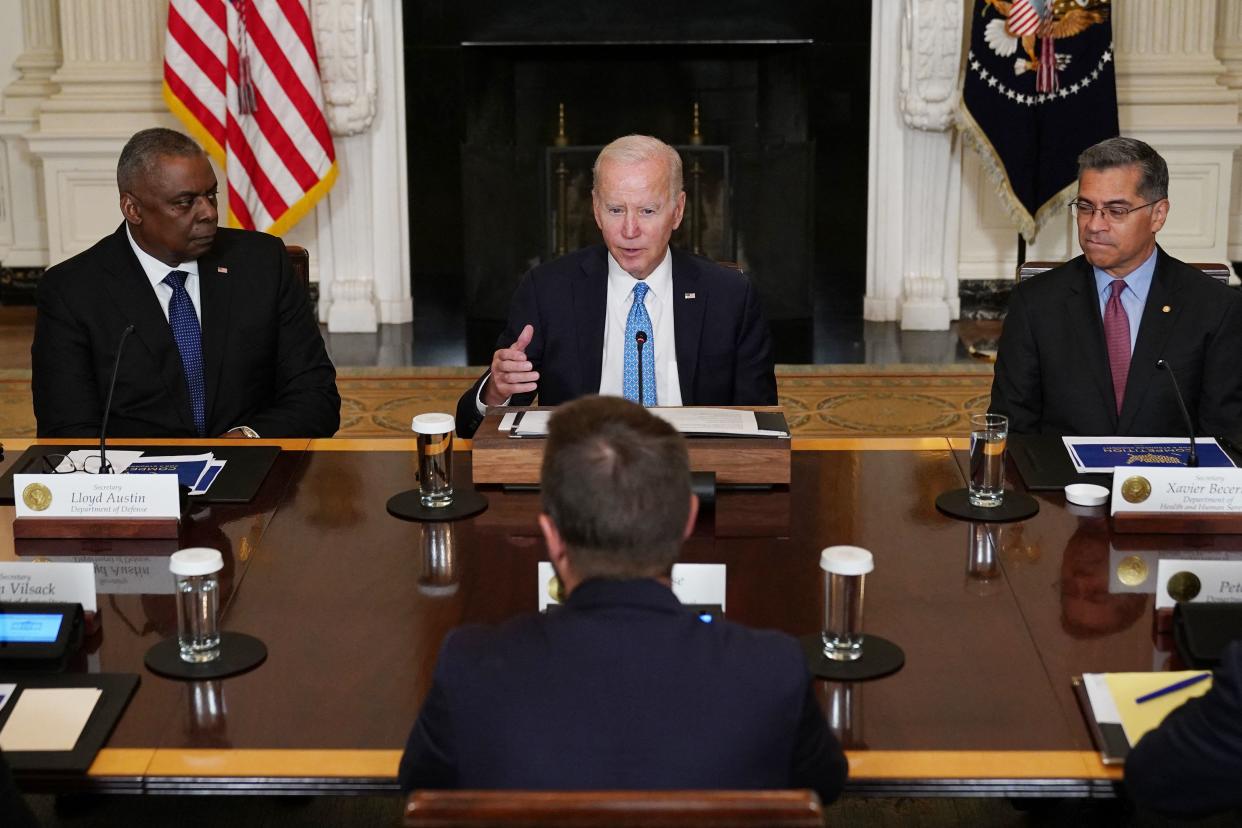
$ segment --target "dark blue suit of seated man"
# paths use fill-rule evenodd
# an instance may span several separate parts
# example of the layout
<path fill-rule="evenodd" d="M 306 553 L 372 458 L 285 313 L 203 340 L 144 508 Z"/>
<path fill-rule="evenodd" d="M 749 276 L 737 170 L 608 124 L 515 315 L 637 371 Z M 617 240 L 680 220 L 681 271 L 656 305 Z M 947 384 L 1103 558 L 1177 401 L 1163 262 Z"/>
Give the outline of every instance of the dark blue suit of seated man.
<path fill-rule="evenodd" d="M 592 206 L 605 245 L 587 247 L 533 268 L 522 279 L 512 298 L 508 322 L 487 370 L 458 401 L 456 428 L 461 438 L 473 437 L 489 406 L 558 405 L 589 394 L 621 396 L 651 406 L 749 406 L 778 404 L 770 335 L 756 287 L 743 273 L 670 247 L 670 238 L 681 222 L 685 205 L 682 162 L 676 150 L 652 136 L 626 135 L 607 145 L 597 157 L 593 172 Z"/>
<path fill-rule="evenodd" d="M 400 767 L 401 789 L 442 788 L 603 790 L 608 789 L 739 789 L 814 788 L 826 803 L 839 796 L 847 773 L 847 762 L 818 705 L 798 642 L 782 633 L 749 629 L 722 619 L 708 624 L 678 602 L 670 587 L 670 571 L 696 519 L 698 503 L 691 490 L 685 441 L 668 425 L 636 404 L 612 397 L 588 397 L 565 405 L 552 417 L 542 470 L 543 511 L 538 520 L 566 601 L 545 615 L 523 615 L 497 627 L 465 626 L 445 639 L 428 697 L 410 735 Z"/>

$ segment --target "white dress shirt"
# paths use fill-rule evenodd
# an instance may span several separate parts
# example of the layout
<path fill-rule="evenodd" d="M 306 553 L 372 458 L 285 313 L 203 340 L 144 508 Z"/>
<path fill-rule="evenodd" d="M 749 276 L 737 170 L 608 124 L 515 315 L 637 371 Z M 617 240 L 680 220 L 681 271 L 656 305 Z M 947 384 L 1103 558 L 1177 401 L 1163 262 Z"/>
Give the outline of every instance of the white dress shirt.
<path fill-rule="evenodd" d="M 658 406 L 681 406 L 682 402 L 676 358 L 671 261 L 671 254 L 667 249 L 663 260 L 645 280 L 649 288 L 644 304 L 652 323 L 649 341 L 644 347 L 644 360 L 651 359 L 654 352 Z M 603 395 L 622 396 L 626 324 L 633 299 L 633 288 L 638 281 L 623 269 L 608 252 L 608 283 L 606 297 L 606 313 L 601 378 L 599 393 Z M 476 394 L 476 409 L 481 415 L 487 412 L 481 396 L 486 379 Z M 508 405 L 511 399 L 506 399 L 502 405 Z"/>
<path fill-rule="evenodd" d="M 168 319 L 170 304 L 174 289 L 162 282 L 173 270 L 180 270 L 189 274 L 185 282 L 185 288 L 193 305 L 201 326 L 202 322 L 202 311 L 197 260 L 182 263 L 176 267 L 171 267 L 147 253 L 136 244 L 130 231 L 128 223 L 126 223 L 127 238 L 140 264 L 151 283 L 166 319 Z"/>
<path fill-rule="evenodd" d="M 666 248 L 665 256 L 645 281 L 649 289 L 644 303 L 652 323 L 649 342 L 643 348 L 643 360 L 655 359 L 657 404 L 661 406 L 678 406 L 682 404 L 676 358 L 671 261 L 671 255 Z M 599 390 L 600 395 L 622 396 L 625 351 L 626 347 L 625 336 L 626 325 L 634 297 L 633 289 L 639 281 L 622 269 L 609 252 L 607 299 L 601 379 Z"/>

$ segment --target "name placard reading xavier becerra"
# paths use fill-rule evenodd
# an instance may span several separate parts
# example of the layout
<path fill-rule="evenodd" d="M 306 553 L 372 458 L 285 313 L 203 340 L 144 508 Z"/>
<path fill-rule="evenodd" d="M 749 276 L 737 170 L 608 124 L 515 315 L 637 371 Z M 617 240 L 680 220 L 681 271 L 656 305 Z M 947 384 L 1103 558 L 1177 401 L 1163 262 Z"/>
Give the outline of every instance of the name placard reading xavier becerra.
<path fill-rule="evenodd" d="M 1141 511 L 1145 512 L 1242 513 L 1242 469 L 1173 467 L 1173 468 L 1116 469 L 1113 482 L 1112 513 Z"/>
<path fill-rule="evenodd" d="M 95 519 L 118 518 L 180 518 L 178 480 L 176 474 L 136 475 L 59 474 L 16 474 L 14 480 L 16 515 L 20 518 L 72 518 Z"/>

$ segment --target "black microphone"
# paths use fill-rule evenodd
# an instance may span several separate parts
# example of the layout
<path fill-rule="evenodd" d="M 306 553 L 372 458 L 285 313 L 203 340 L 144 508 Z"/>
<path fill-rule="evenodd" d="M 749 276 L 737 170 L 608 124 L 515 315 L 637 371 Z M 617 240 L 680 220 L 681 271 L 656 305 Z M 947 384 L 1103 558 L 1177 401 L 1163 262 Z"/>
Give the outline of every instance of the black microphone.
<path fill-rule="evenodd" d="M 115 387 L 119 371 L 119 366 L 124 345 L 128 336 L 134 331 L 134 324 L 129 324 L 124 330 L 118 343 L 118 348 L 102 418 L 100 433 L 100 474 L 112 474 L 112 469 L 106 458 L 106 436 L 107 424 Z"/>
<path fill-rule="evenodd" d="M 1184 403 L 1173 369 L 1165 360 L 1161 359 L 1156 361 L 1156 367 L 1167 372 L 1170 378 L 1175 394 L 1190 440 L 1190 447 L 1186 465 L 1191 468 L 1199 465 L 1195 441 L 1193 422 Z"/>
<path fill-rule="evenodd" d="M 642 330 L 638 330 L 635 334 L 635 339 L 637 350 L 638 393 L 639 401 L 640 405 L 645 405 L 644 385 L 643 374 L 643 346 L 648 341 L 648 336 L 646 332 Z"/>

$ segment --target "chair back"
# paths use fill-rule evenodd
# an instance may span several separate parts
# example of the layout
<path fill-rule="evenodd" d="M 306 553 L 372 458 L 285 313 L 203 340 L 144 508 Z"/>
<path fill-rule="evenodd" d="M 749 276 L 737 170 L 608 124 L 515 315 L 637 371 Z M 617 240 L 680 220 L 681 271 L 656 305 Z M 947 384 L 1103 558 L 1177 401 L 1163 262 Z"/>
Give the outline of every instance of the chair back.
<path fill-rule="evenodd" d="M 1017 271 L 1017 280 L 1020 282 L 1063 264 L 1063 262 L 1039 261 L 1029 261 L 1019 265 Z M 1199 269 L 1207 275 L 1227 285 L 1230 273 L 1228 265 L 1221 263 L 1187 263 L 1192 267 Z"/>
<path fill-rule="evenodd" d="M 293 273 L 309 295 L 310 282 L 309 253 L 306 248 L 298 245 L 286 245 L 286 250 L 289 257 Z"/>
<path fill-rule="evenodd" d="M 404 823 L 407 828 L 609 828 L 613 826 L 638 826 L 648 828 L 823 828 L 823 810 L 817 794 L 809 790 L 757 791 L 614 791 L 588 792 L 538 791 L 416 791 L 407 800 Z"/>

